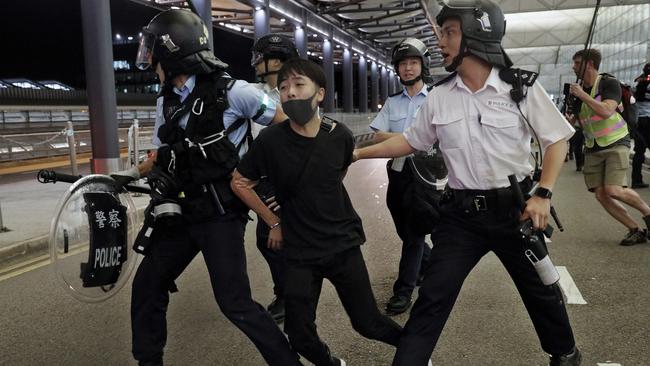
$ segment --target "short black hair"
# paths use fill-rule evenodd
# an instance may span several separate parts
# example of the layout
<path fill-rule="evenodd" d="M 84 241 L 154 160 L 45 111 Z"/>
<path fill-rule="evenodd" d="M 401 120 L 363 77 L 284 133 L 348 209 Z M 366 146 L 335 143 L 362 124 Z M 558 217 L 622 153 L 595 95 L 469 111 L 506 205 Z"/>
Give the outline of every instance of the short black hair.
<path fill-rule="evenodd" d="M 280 85 L 284 80 L 288 79 L 291 74 L 306 76 L 319 86 L 326 89 L 326 78 L 323 69 L 316 63 L 310 60 L 298 58 L 291 58 L 284 63 L 278 73 L 277 84 Z"/>
<path fill-rule="evenodd" d="M 597 70 L 599 69 L 602 58 L 601 52 L 599 50 L 591 48 L 593 49 L 587 49 L 581 50 L 575 53 L 573 60 L 580 57 L 583 62 L 592 61 L 594 69 Z"/>

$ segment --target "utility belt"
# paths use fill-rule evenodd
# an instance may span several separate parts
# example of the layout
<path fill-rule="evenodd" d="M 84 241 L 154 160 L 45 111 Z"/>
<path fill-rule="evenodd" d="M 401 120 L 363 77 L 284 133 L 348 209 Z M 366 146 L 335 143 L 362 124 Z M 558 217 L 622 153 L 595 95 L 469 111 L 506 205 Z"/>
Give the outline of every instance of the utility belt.
<path fill-rule="evenodd" d="M 444 192 L 441 201 L 443 205 L 451 204 L 462 210 L 467 214 L 478 214 L 484 212 L 510 211 L 516 204 L 516 198 L 510 187 L 505 187 L 488 190 L 477 190 L 449 189 Z M 532 187 L 532 182 L 529 177 L 518 183 L 523 192 L 529 192 Z"/>

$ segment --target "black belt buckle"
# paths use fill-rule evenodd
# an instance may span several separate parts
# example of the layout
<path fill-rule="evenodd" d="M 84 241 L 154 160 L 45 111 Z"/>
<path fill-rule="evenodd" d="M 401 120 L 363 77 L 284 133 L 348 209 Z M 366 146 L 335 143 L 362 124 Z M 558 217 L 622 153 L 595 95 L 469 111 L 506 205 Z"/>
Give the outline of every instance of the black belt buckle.
<path fill-rule="evenodd" d="M 488 208 L 487 205 L 486 197 L 483 195 L 476 195 L 473 199 L 473 201 L 475 208 L 477 212 L 483 211 L 487 211 Z"/>

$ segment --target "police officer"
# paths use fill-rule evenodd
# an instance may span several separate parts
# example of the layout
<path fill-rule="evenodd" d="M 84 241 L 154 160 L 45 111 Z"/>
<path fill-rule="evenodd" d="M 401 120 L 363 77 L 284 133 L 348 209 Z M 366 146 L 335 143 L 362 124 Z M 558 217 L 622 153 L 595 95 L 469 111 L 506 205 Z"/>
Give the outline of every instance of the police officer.
<path fill-rule="evenodd" d="M 277 75 L 285 61 L 291 58 L 300 57 L 294 44 L 288 37 L 278 34 L 268 34 L 258 39 L 253 45 L 252 50 L 251 66 L 255 68 L 256 74 L 262 82 L 253 85 L 267 94 L 276 103 L 280 104 L 280 94 L 277 87 Z M 258 216 L 257 229 L 256 227 L 257 246 L 269 265 L 274 285 L 274 300 L 268 305 L 267 310 L 276 322 L 282 322 L 285 316 L 284 297 L 284 287 L 286 267 L 286 262 L 281 249 L 272 250 L 268 246 L 269 227 Z M 275 211 L 280 208 L 275 202 L 274 191 L 267 179 L 262 179 L 255 189 Z M 253 137 L 256 138 L 259 133 L 265 126 L 257 124 L 251 124 Z"/>
<path fill-rule="evenodd" d="M 398 277 L 393 286 L 393 294 L 385 308 L 391 314 L 399 314 L 404 312 L 411 306 L 411 297 L 419 276 L 421 265 L 429 257 L 430 249 L 426 243 L 424 234 L 415 232 L 411 224 L 411 220 L 421 220 L 421 218 L 414 218 L 409 214 L 411 207 L 406 196 L 415 182 L 411 166 L 403 156 L 389 161 L 387 167 L 387 173 L 389 181 L 386 197 L 386 202 L 394 222 L 398 235 L 402 241 L 402 249 Z M 392 49 L 392 65 L 405 89 L 390 96 L 370 126 L 375 132 L 374 142 L 378 143 L 403 132 L 410 126 L 428 93 L 428 89 L 425 80 L 429 81 L 430 52 L 424 43 L 414 38 L 406 38 Z"/>
<path fill-rule="evenodd" d="M 133 354 L 140 365 L 162 365 L 166 333 L 166 313 L 170 291 L 175 289 L 174 281 L 200 251 L 208 269 L 215 298 L 224 315 L 249 337 L 269 365 L 299 365 L 298 357 L 290 348 L 286 339 L 267 312 L 253 300 L 246 271 L 246 261 L 243 243 L 246 219 L 245 210 L 229 189 L 230 173 L 246 148 L 245 139 L 249 119 L 262 124 L 284 120 L 285 116 L 267 96 L 246 82 L 232 79 L 225 72 L 226 65 L 215 57 L 208 46 L 208 29 L 196 15 L 186 10 L 168 10 L 159 14 L 143 29 L 137 63 L 140 68 L 154 67 L 164 85 L 158 103 L 154 143 L 159 146 L 156 159 L 140 166 L 139 173 L 144 174 L 151 170 L 152 197 L 162 201 L 152 211 L 165 213 L 156 217 L 156 224 L 166 219 L 166 224 L 154 225 L 152 243 L 139 267 L 133 282 L 131 314 L 132 318 Z M 133 178 L 138 176 L 137 168 L 130 171 Z M 224 133 L 227 138 L 217 138 Z"/>
<path fill-rule="evenodd" d="M 430 92 L 411 128 L 403 134 L 353 153 L 353 158 L 368 158 L 401 156 L 427 148 L 438 140 L 449 171 L 450 193 L 441 204 L 441 220 L 435 233 L 435 243 L 423 282 L 398 346 L 393 365 L 424 366 L 432 352 L 466 277 L 482 257 L 490 251 L 494 252 L 506 268 L 516 285 L 533 322 L 543 349 L 550 354 L 550 365 L 579 365 L 581 357 L 577 349 L 560 289 L 557 285 L 547 286 L 543 284 L 525 255 L 522 245 L 515 234 L 521 220 L 530 218 L 537 230 L 547 227 L 551 193 L 566 154 L 566 141 L 574 132 L 539 83 L 534 83 L 530 73 L 521 71 L 515 75 L 509 68 L 512 64 L 500 44 L 506 29 L 502 10 L 491 0 L 477 0 L 466 6 L 445 5 L 436 18 L 439 29 L 439 44 L 446 69 L 454 72 Z M 545 150 L 539 187 L 526 203 L 525 212 L 520 215 L 509 186 L 508 176 L 515 174 L 524 193 L 529 190 L 531 128 L 536 132 Z"/>

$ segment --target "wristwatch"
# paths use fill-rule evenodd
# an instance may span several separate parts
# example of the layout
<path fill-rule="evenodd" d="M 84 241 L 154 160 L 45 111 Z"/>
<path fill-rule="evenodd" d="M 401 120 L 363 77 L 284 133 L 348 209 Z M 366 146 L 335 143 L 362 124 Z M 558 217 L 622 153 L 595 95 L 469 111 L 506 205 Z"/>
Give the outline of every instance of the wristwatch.
<path fill-rule="evenodd" d="M 536 196 L 546 199 L 551 199 L 552 195 L 552 192 L 548 189 L 543 187 L 540 187 L 536 188 L 533 194 Z"/>

